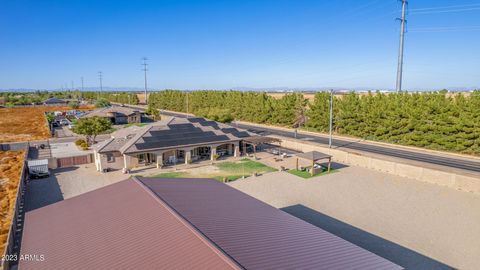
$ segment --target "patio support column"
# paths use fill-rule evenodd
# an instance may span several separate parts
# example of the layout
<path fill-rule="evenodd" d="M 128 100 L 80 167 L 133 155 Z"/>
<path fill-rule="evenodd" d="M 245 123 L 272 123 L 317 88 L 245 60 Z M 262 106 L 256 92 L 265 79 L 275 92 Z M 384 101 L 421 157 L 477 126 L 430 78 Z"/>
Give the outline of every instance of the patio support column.
<path fill-rule="evenodd" d="M 232 151 L 233 153 L 232 149 L 233 147 L 231 146 L 233 146 L 230 142 L 227 146 L 227 153 L 228 155 L 232 155 Z"/>
<path fill-rule="evenodd" d="M 214 156 L 215 156 L 217 152 L 216 151 L 216 146 L 211 146 L 211 159 L 212 161 L 215 160 Z"/>
<path fill-rule="evenodd" d="M 185 164 L 187 164 L 191 163 L 191 158 L 192 160 L 191 153 L 191 149 L 186 149 L 184 150 L 185 154 Z"/>
<path fill-rule="evenodd" d="M 100 172 L 100 157 L 96 150 L 94 150 L 95 165 L 98 172 L 99 170 Z"/>
<path fill-rule="evenodd" d="M 312 160 L 311 177 L 312 176 L 314 175 L 314 170 L 315 160 Z"/>
<path fill-rule="evenodd" d="M 327 173 L 328 172 L 330 172 L 331 166 L 331 158 L 329 158 L 328 167 Z"/>
<path fill-rule="evenodd" d="M 128 162 L 127 158 L 128 159 L 127 155 L 123 154 L 124 162 L 124 169 L 127 170 L 128 168 L 128 164 L 129 166 Z"/>
<path fill-rule="evenodd" d="M 156 166 L 157 168 L 161 168 L 163 165 L 163 152 L 159 152 L 157 153 L 156 154 Z"/>
<path fill-rule="evenodd" d="M 234 148 L 234 157 L 238 157 L 240 156 L 240 152 L 239 143 L 235 143 Z"/>

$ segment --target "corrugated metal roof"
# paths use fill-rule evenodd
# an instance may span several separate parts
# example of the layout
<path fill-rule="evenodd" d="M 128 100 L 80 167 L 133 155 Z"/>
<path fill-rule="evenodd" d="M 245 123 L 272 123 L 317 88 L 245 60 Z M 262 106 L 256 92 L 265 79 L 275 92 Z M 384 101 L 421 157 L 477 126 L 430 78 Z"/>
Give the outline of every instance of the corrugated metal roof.
<path fill-rule="evenodd" d="M 153 179 L 141 178 L 140 180 L 180 215 L 244 268 L 249 269 L 393 269 L 402 269 L 399 266 L 336 236 L 264 203 L 226 185 L 213 180 L 203 179 Z"/>
<path fill-rule="evenodd" d="M 26 213 L 21 250 L 22 255 L 43 255 L 43 261 L 20 261 L 19 268 L 23 270 L 64 269 L 72 270 L 81 269 L 189 269 L 238 269 L 235 263 L 222 253 L 218 249 L 175 213 L 144 186 L 136 180 L 130 179 Z"/>

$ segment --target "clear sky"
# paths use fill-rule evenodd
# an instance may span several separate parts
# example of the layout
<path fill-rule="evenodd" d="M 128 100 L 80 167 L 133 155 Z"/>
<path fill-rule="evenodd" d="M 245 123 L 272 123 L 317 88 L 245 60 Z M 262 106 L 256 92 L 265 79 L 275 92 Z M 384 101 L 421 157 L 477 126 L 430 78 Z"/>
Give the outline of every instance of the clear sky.
<path fill-rule="evenodd" d="M 227 89 L 239 87 L 269 88 L 274 87 L 304 88 L 309 87 L 349 87 L 394 88 L 398 47 L 399 23 L 394 19 L 400 15 L 400 3 L 395 0 L 206 0 L 107 1 L 96 0 L 0 0 L 0 89 L 17 88 L 52 89 L 74 84 L 77 88 L 83 75 L 87 87 L 98 87 L 98 70 L 104 73 L 104 86 L 117 87 L 143 87 L 143 75 L 140 64 L 143 56 L 149 57 L 149 85 L 156 89 Z M 412 89 L 434 89 L 448 87 L 480 87 L 480 0 L 410 0 L 405 52 L 404 87 Z"/>

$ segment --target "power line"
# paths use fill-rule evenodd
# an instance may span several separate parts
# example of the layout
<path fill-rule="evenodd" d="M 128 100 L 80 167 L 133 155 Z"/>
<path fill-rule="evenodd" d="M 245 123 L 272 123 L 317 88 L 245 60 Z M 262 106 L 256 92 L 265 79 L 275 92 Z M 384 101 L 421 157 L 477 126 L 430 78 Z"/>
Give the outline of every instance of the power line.
<path fill-rule="evenodd" d="M 471 11 L 480 10 L 480 6 L 478 7 L 467 8 L 461 9 L 452 9 L 440 10 L 422 11 L 416 12 L 412 12 L 411 15 L 419 15 L 430 14 L 449 13 L 463 12 L 467 11 Z"/>
<path fill-rule="evenodd" d="M 410 11 L 414 12 L 421 11 L 438 10 L 444 9 L 459 8 L 477 7 L 479 7 L 480 5 L 480 3 L 476 3 L 478 4 L 459 5 L 442 6 L 436 7 L 424 8 L 420 8 L 410 9 Z"/>
<path fill-rule="evenodd" d="M 396 87 L 396 91 L 401 93 L 402 89 L 403 65 L 404 41 L 405 28 L 406 20 L 406 10 L 408 2 L 407 0 L 401 0 L 402 2 L 402 17 L 397 19 L 401 22 L 400 37 L 399 52 L 398 59 L 397 74 Z"/>
<path fill-rule="evenodd" d="M 148 67 L 147 60 L 149 60 L 145 57 L 143 57 L 142 60 L 143 60 L 142 64 L 143 68 L 142 71 L 144 71 L 144 85 L 145 89 L 144 90 L 145 100 L 145 104 L 148 104 L 147 87 L 147 73 Z"/>
<path fill-rule="evenodd" d="M 409 32 L 412 33 L 434 33 L 439 32 L 437 33 L 444 32 L 452 32 L 471 31 L 476 31 L 480 30 L 480 26 L 467 26 L 463 27 L 438 27 L 422 28 L 418 28 L 410 29 Z"/>

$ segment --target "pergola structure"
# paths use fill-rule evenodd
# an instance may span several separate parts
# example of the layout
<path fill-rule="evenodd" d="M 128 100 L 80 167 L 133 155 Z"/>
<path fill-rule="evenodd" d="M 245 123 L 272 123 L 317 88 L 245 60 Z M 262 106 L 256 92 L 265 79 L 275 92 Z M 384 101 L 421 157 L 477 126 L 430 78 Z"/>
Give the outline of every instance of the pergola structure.
<path fill-rule="evenodd" d="M 330 172 L 331 164 L 331 160 L 332 156 L 327 154 L 322 153 L 317 151 L 311 151 L 309 152 L 296 154 L 297 157 L 296 166 L 297 171 L 298 169 L 299 158 L 301 158 L 312 162 L 312 166 L 311 173 L 312 177 L 314 174 L 314 163 L 320 160 L 328 159 L 328 172 Z"/>
<path fill-rule="evenodd" d="M 244 145 L 243 150 L 244 154 L 246 154 L 246 145 L 249 144 L 253 146 L 254 154 L 255 159 L 256 157 L 256 147 L 259 145 L 269 143 L 281 142 L 281 140 L 277 138 L 261 136 L 251 136 L 246 138 L 245 139 L 244 137 L 242 141 Z"/>

